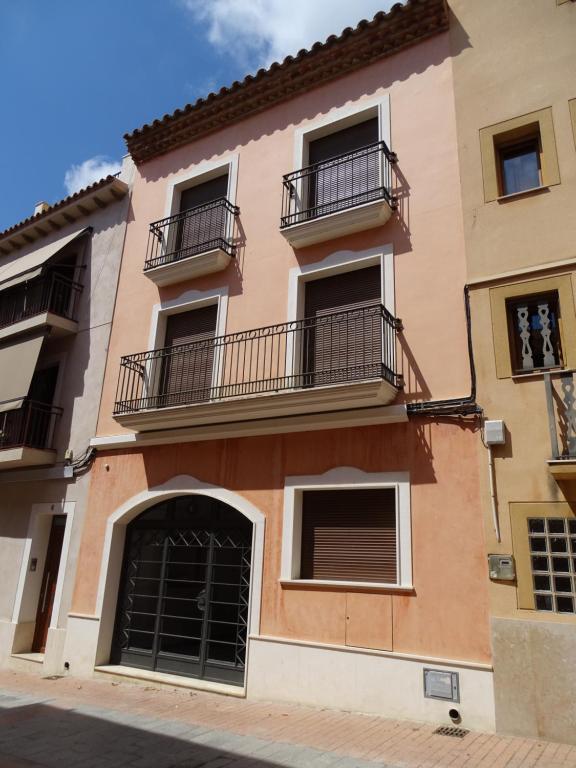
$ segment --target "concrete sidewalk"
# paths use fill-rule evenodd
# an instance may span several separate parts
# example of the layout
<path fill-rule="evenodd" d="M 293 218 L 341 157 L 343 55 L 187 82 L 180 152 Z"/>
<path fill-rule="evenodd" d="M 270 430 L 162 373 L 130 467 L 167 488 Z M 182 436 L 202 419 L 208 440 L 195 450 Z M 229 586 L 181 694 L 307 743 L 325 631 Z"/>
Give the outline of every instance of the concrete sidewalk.
<path fill-rule="evenodd" d="M 114 768 L 119 765 L 140 768 L 433 768 L 464 766 L 468 768 L 545 768 L 576 767 L 576 746 L 471 732 L 462 739 L 434 734 L 434 726 L 276 703 L 256 702 L 182 689 L 159 689 L 151 685 L 112 682 L 102 679 L 84 681 L 71 678 L 50 679 L 0 671 L 0 768 Z"/>

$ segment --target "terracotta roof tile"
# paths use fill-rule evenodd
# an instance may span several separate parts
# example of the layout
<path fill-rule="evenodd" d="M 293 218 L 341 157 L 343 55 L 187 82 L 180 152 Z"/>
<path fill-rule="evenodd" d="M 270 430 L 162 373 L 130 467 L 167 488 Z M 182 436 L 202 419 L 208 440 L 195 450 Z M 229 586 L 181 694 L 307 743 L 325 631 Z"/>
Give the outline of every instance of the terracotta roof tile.
<path fill-rule="evenodd" d="M 282 63 L 275 62 L 266 69 L 260 69 L 253 75 L 247 75 L 244 79 L 183 107 L 125 135 L 128 150 L 137 164 L 144 162 L 239 120 L 259 112 L 392 54 L 448 29 L 448 14 L 445 0 L 406 0 L 406 4 L 396 3 L 388 13 L 378 12 L 371 21 L 363 20 L 354 28 L 347 27 L 339 36 L 332 35 L 323 43 L 317 42 L 308 49 L 301 49 L 296 56 L 287 56 Z"/>

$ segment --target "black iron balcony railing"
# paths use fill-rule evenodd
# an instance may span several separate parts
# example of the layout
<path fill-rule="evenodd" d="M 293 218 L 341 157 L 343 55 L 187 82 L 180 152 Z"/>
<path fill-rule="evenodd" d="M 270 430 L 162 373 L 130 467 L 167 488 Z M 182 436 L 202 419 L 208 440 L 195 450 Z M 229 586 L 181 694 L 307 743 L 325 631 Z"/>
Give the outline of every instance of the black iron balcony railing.
<path fill-rule="evenodd" d="M 70 320 L 75 320 L 77 305 L 82 289 L 81 285 L 56 273 L 49 273 L 48 275 L 19 284 L 0 293 L 0 329 L 43 313 L 48 312 Z"/>
<path fill-rule="evenodd" d="M 392 193 L 392 166 L 397 160 L 395 153 L 391 152 L 383 140 L 357 150 L 343 154 L 325 161 L 315 163 L 297 171 L 287 174 L 283 178 L 283 192 L 281 228 L 304 222 L 378 200 L 385 200 L 394 210 L 398 204 Z"/>
<path fill-rule="evenodd" d="M 546 372 L 544 376 L 551 446 L 552 458 L 556 460 L 576 460 L 576 382 L 573 372 L 565 372 L 561 371 L 557 373 Z M 555 386 L 554 378 L 557 382 L 559 386 Z"/>
<path fill-rule="evenodd" d="M 156 409 L 224 399 L 383 378 L 396 387 L 401 387 L 401 378 L 396 369 L 396 333 L 402 325 L 380 304 L 372 306 L 245 331 L 198 342 L 139 353 L 122 358 L 114 414 L 119 415 L 150 409 Z"/>
<path fill-rule="evenodd" d="M 56 424 L 63 410 L 54 406 L 33 401 L 26 400 L 20 408 L 0 413 L 0 450 L 11 448 L 26 447 L 44 450 L 51 448 Z"/>
<path fill-rule="evenodd" d="M 237 251 L 234 242 L 234 222 L 240 210 L 224 197 L 155 222 L 150 225 L 147 255 L 144 269 L 147 270 L 162 266 L 215 249 L 220 249 L 233 257 Z"/>

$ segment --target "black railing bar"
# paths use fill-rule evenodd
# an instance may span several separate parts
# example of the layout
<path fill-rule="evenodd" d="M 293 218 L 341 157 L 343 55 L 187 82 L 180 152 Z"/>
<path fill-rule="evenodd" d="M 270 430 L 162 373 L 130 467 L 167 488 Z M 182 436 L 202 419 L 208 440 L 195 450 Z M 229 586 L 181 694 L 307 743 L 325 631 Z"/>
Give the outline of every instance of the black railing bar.
<path fill-rule="evenodd" d="M 164 262 L 170 259 L 173 255 L 179 254 L 180 258 L 173 261 L 181 260 L 187 257 L 181 254 L 191 251 L 201 252 L 219 247 L 223 250 L 229 249 L 235 252 L 237 247 L 224 238 L 219 237 L 182 248 L 175 249 L 161 255 L 146 259 L 145 264 L 145 268 L 151 268 L 149 265 L 155 262 Z M 190 256 L 196 255 L 195 253 L 191 253 Z M 233 252 L 231 255 L 236 255 Z"/>
<path fill-rule="evenodd" d="M 239 207 L 232 204 L 225 196 L 212 201 L 201 204 L 192 208 L 177 213 L 154 222 L 149 225 L 151 230 L 182 220 L 207 210 L 210 210 L 222 206 L 229 212 L 235 215 L 239 214 Z"/>
<path fill-rule="evenodd" d="M 381 312 L 384 318 L 392 324 L 396 322 L 396 318 L 381 304 L 374 304 L 366 307 L 354 308 L 328 315 L 307 317 L 285 323 L 267 326 L 215 337 L 195 342 L 174 346 L 169 346 L 121 357 L 121 363 L 128 361 L 136 363 L 140 360 L 152 359 L 148 356 L 165 356 L 161 353 L 170 354 L 178 352 L 222 346 L 242 341 L 254 341 L 262 338 L 313 329 L 323 325 L 327 326 L 337 322 L 341 322 L 352 317 L 370 316 Z"/>
<path fill-rule="evenodd" d="M 310 164 L 302 168 L 283 175 L 283 181 L 288 182 L 301 175 L 306 175 L 320 169 L 326 168 L 344 161 L 349 161 L 355 158 L 364 156 L 371 153 L 377 154 L 382 149 L 386 158 L 392 163 L 397 162 L 397 154 L 391 151 L 384 140 L 381 140 L 364 146 L 358 149 L 342 153 L 325 160 Z"/>

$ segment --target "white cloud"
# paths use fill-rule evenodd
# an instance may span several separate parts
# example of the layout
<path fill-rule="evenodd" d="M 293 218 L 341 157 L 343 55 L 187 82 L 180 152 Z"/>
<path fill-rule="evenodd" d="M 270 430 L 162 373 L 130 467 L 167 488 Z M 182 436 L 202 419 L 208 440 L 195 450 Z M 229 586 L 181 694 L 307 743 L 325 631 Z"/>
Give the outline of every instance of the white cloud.
<path fill-rule="evenodd" d="M 64 182 L 68 195 L 70 195 L 100 180 L 110 174 L 114 174 L 119 172 L 121 168 L 121 163 L 110 159 L 104 156 L 96 156 L 86 160 L 78 165 L 73 165 L 65 172 Z"/>
<path fill-rule="evenodd" d="M 206 25 L 208 39 L 219 50 L 233 56 L 245 67 L 265 66 L 274 61 L 280 61 L 288 55 L 295 55 L 300 49 L 310 47 L 315 41 L 323 41 L 332 34 L 339 34 L 345 27 L 353 27 L 364 18 L 371 19 L 378 11 L 387 10 L 393 5 L 393 0 L 357 0 L 353 3 L 348 0 L 179 0 L 192 15 L 195 22 Z"/>

